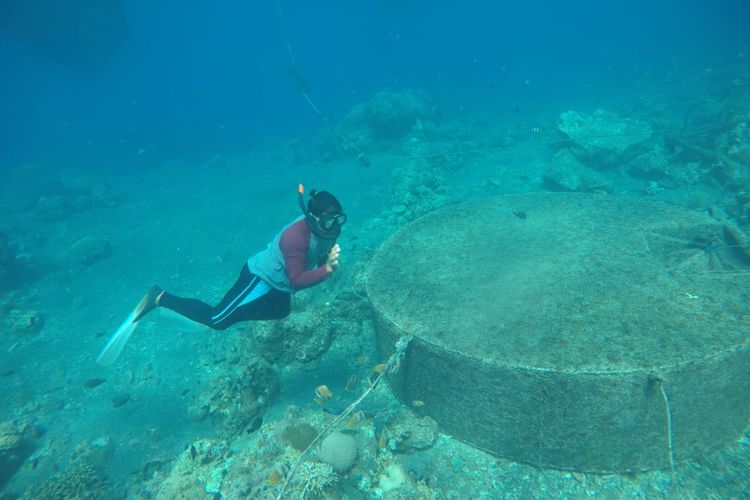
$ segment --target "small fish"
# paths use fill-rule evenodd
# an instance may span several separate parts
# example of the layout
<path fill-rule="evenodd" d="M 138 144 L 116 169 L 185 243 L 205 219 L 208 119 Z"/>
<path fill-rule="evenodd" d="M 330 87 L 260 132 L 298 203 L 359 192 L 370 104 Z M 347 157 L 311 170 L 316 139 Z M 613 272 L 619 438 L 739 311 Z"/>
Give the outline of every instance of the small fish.
<path fill-rule="evenodd" d="M 374 386 L 377 382 L 382 374 L 386 372 L 388 365 L 384 362 L 373 367 L 372 371 L 368 379 L 370 386 Z"/>
<path fill-rule="evenodd" d="M 351 414 L 347 421 L 346 426 L 350 428 L 358 427 L 360 423 L 364 420 L 365 416 L 364 412 L 358 411 Z"/>
<path fill-rule="evenodd" d="M 519 210 L 515 210 L 513 213 L 514 215 L 520 219 L 524 220 L 527 219 L 527 214 L 525 211 Z"/>
<path fill-rule="evenodd" d="M 190 389 L 183 389 L 180 394 L 180 395 L 184 397 L 186 395 L 190 392 Z"/>
<path fill-rule="evenodd" d="M 380 363 L 382 364 L 375 365 L 372 370 L 372 374 L 378 375 L 386 371 L 387 367 L 387 363 Z"/>
<path fill-rule="evenodd" d="M 368 357 L 364 355 L 359 355 L 355 360 L 358 365 L 362 365 L 366 364 L 369 359 Z"/>
<path fill-rule="evenodd" d="M 107 332 L 103 331 L 97 331 L 99 332 L 95 333 L 94 338 L 97 339 L 102 337 L 106 335 Z"/>
<path fill-rule="evenodd" d="M 351 391 L 356 388 L 357 385 L 359 381 L 359 377 L 355 374 L 354 374 L 349 377 L 349 378 L 346 383 L 345 387 L 345 391 Z"/>
<path fill-rule="evenodd" d="M 385 449 L 387 445 L 387 441 L 385 431 L 384 429 L 380 434 L 378 441 L 378 444 L 379 448 Z"/>
<path fill-rule="evenodd" d="M 275 485 L 281 482 L 286 476 L 288 472 L 288 467 L 285 463 L 281 463 L 274 467 L 268 477 L 266 481 L 271 485 Z"/>
<path fill-rule="evenodd" d="M 191 444 L 190 448 L 189 449 L 191 460 L 194 461 L 197 455 L 197 451 L 194 445 Z"/>
<path fill-rule="evenodd" d="M 412 401 L 412 406 L 419 408 L 423 407 L 425 406 L 425 402 L 422 400 L 416 400 Z"/>
<path fill-rule="evenodd" d="M 96 387 L 106 382 L 106 380 L 102 378 L 93 378 L 87 380 L 83 383 L 83 387 L 87 389 L 95 388 Z"/>
<path fill-rule="evenodd" d="M 336 416 L 341 414 L 345 411 L 343 407 L 327 405 L 322 408 L 322 412 L 332 415 Z"/>
<path fill-rule="evenodd" d="M 331 398 L 333 394 L 330 390 L 327 385 L 320 385 L 315 389 L 314 394 L 315 394 L 314 399 L 319 405 Z"/>
<path fill-rule="evenodd" d="M 256 431 L 261 427 L 263 423 L 263 419 L 262 416 L 257 416 L 248 428 L 247 431 L 248 434 L 252 433 Z"/>
<path fill-rule="evenodd" d="M 114 408 L 118 408 L 124 405 L 130 401 L 131 399 L 131 395 L 129 394 L 122 394 L 112 399 L 112 405 Z"/>

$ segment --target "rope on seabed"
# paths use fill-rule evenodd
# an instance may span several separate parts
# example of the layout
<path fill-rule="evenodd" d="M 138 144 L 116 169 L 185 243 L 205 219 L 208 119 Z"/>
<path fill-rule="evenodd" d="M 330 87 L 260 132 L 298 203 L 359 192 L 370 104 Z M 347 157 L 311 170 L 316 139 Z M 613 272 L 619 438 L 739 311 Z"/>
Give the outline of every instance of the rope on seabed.
<path fill-rule="evenodd" d="M 717 99 L 713 100 L 706 100 L 695 103 L 686 110 L 684 115 L 683 122 L 683 126 L 680 132 L 681 136 L 685 131 L 687 129 L 690 116 L 695 109 L 702 105 L 704 105 L 709 102 L 718 103 L 722 101 L 734 88 L 750 85 L 750 81 L 745 82 L 733 83 L 726 87 L 722 93 Z"/>
<path fill-rule="evenodd" d="M 386 368 L 378 374 L 374 380 L 370 380 L 369 387 L 348 407 L 322 430 L 300 455 L 289 470 L 284 482 L 275 500 L 281 500 L 285 491 L 295 474 L 299 466 L 310 451 L 353 411 L 368 395 L 372 393 L 377 386 L 379 381 L 387 374 L 397 372 L 400 367 L 401 361 L 405 355 L 407 348 L 413 337 L 408 334 L 399 338 L 395 346 L 395 350 L 386 363 Z"/>

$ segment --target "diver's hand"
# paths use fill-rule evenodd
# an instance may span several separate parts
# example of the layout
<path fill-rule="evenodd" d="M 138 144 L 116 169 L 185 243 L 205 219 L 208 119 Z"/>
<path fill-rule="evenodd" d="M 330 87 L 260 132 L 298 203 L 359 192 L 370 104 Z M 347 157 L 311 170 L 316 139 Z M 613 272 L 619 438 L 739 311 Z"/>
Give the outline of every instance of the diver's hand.
<path fill-rule="evenodd" d="M 328 275 L 334 271 L 338 268 L 339 263 L 340 247 L 338 244 L 335 244 L 329 252 L 326 264 L 325 264 Z"/>

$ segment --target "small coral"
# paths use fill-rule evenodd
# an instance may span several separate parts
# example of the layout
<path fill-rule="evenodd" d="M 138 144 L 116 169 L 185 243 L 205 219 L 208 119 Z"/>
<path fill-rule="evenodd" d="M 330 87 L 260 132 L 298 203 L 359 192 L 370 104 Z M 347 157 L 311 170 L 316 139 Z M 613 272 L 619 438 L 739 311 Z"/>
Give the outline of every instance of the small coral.
<path fill-rule="evenodd" d="M 27 438 L 23 429 L 16 422 L 10 421 L 5 421 L 0 426 L 0 489 L 13 476 L 29 455 L 33 452 L 34 446 L 33 442 Z"/>
<path fill-rule="evenodd" d="M 61 472 L 54 475 L 38 486 L 32 488 L 24 494 L 24 498 L 52 500 L 73 498 L 83 499 L 107 498 L 113 496 L 112 485 L 106 481 L 100 470 L 98 462 L 102 460 L 101 449 L 96 449 L 103 443 L 93 444 L 85 443 L 77 447 L 72 456 L 69 466 Z"/>
<path fill-rule="evenodd" d="M 38 333 L 43 328 L 45 321 L 43 314 L 37 311 L 31 310 L 12 309 L 6 316 L 3 321 L 7 329 L 17 335 L 32 335 Z"/>
<path fill-rule="evenodd" d="M 81 270 L 85 269 L 100 261 L 105 259 L 113 253 L 113 247 L 109 241 L 95 237 L 91 235 L 85 235 L 69 245 L 66 254 L 66 260 L 71 268 Z"/>
<path fill-rule="evenodd" d="M 193 442 L 175 461 L 173 465 L 168 471 L 156 470 L 153 478 L 149 480 L 151 494 L 156 498 L 204 498 L 207 493 L 211 495 L 221 495 L 224 479 L 234 461 L 232 450 L 224 441 L 204 439 Z"/>
<path fill-rule="evenodd" d="M 379 487 L 378 488 L 381 494 L 385 494 L 403 487 L 407 482 L 407 477 L 402 467 L 397 464 L 392 464 L 387 466 L 381 475 L 378 482 Z"/>
<path fill-rule="evenodd" d="M 17 431 L 14 424 L 9 421 L 7 421 L 0 424 L 0 453 L 6 453 L 11 452 L 20 446 L 23 438 Z"/>
<path fill-rule="evenodd" d="M 358 445 L 356 439 L 351 435 L 338 431 L 334 431 L 323 439 L 317 451 L 317 456 L 319 460 L 331 466 L 339 472 L 345 472 L 351 469 L 354 465 L 357 459 L 358 453 Z"/>
<path fill-rule="evenodd" d="M 302 424 L 298 425 L 287 426 L 282 433 L 282 437 L 295 449 L 301 451 L 305 450 L 318 435 L 318 431 L 310 425 L 306 424 Z"/>
<path fill-rule="evenodd" d="M 53 476 L 38 487 L 34 488 L 28 493 L 27 497 L 36 499 L 53 500 L 69 498 L 101 498 L 100 493 L 104 486 L 102 478 L 96 470 L 88 464 L 78 463 L 59 474 Z"/>
<path fill-rule="evenodd" d="M 301 464 L 297 472 L 295 489 L 299 492 L 299 498 L 313 498 L 319 496 L 324 495 L 327 489 L 334 485 L 338 481 L 338 476 L 335 471 L 330 465 L 319 462 L 306 462 Z"/>

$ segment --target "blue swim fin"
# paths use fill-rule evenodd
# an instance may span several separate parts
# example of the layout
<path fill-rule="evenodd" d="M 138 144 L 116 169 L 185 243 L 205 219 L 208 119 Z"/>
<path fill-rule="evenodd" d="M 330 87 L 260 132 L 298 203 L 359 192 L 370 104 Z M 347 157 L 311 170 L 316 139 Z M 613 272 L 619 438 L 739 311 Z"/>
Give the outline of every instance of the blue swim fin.
<path fill-rule="evenodd" d="M 109 340 L 97 359 L 97 364 L 104 366 L 110 366 L 117 360 L 125 345 L 136 328 L 139 323 L 135 319 L 139 308 L 136 308 L 119 327 Z"/>

